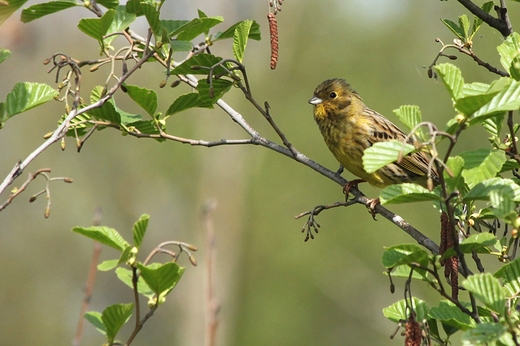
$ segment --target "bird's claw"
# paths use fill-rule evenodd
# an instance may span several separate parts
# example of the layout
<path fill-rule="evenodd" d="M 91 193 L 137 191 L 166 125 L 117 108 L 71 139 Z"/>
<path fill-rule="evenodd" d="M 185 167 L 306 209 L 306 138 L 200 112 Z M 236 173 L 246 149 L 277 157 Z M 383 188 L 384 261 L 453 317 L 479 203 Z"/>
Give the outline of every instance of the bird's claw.
<path fill-rule="evenodd" d="M 369 199 L 367 202 L 367 207 L 369 210 L 369 212 L 372 216 L 375 221 L 377 212 L 375 211 L 375 207 L 380 204 L 380 200 L 379 198 L 375 198 L 373 199 Z"/>

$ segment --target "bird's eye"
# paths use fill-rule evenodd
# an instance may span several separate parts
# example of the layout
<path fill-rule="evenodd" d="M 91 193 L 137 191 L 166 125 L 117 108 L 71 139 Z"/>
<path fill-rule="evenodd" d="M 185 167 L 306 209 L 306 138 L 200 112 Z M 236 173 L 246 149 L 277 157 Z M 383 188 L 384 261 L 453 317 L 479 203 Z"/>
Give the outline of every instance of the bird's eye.
<path fill-rule="evenodd" d="M 337 94 L 335 92 L 331 92 L 329 95 L 331 99 L 332 97 L 332 99 L 337 97 Z"/>

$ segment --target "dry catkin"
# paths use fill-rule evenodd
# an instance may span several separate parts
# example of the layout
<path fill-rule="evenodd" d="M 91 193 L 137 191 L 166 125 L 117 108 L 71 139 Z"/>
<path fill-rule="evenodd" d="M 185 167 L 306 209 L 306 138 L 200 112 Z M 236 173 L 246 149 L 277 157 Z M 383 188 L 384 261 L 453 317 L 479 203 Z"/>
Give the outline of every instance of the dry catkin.
<path fill-rule="evenodd" d="M 273 71 L 275 69 L 278 61 L 278 33 L 276 16 L 272 13 L 269 13 L 267 16 L 269 24 L 270 40 L 271 50 L 270 67 Z"/>

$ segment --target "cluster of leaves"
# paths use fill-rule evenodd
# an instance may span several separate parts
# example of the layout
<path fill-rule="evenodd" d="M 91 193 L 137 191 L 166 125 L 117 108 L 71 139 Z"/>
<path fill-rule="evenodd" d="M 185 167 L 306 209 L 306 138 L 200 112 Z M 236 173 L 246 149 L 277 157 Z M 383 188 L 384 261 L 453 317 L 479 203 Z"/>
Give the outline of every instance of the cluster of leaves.
<path fill-rule="evenodd" d="M 113 0 L 95 1 L 108 9 L 97 18 L 87 18 L 79 20 L 78 29 L 98 41 L 102 53 L 109 57 L 101 60 L 90 70 L 94 71 L 103 64 L 116 62 L 118 56 L 111 56 L 109 52 L 114 49 L 111 45 L 115 38 L 130 27 L 138 17 L 145 16 L 155 40 L 153 45 L 145 40 L 135 39 L 132 45 L 120 50 L 126 54 L 122 62 L 123 68 L 123 75 L 128 72 L 127 60 L 140 58 L 146 48 L 154 50 L 154 57 L 150 62 L 169 62 L 173 52 L 189 52 L 194 46 L 191 41 L 203 34 L 206 38 L 203 46 L 208 47 L 219 41 L 233 39 L 232 51 L 236 61 L 241 62 L 249 39 L 260 40 L 260 27 L 254 20 L 245 20 L 234 24 L 225 30 L 211 35 L 209 30 L 224 21 L 221 16 L 209 17 L 199 9 L 199 17 L 191 20 L 178 20 L 160 19 L 160 12 L 163 2 L 131 0 L 124 6 Z M 113 97 L 99 108 L 82 113 L 73 119 L 67 135 L 75 137 L 83 136 L 97 124 L 96 129 L 100 130 L 110 126 L 118 128 L 125 133 L 131 132 L 148 135 L 155 135 L 166 128 L 166 119 L 175 113 L 194 107 L 213 108 L 215 103 L 230 89 L 233 83 L 230 79 L 221 78 L 212 82 L 200 81 L 195 91 L 179 96 L 165 112 L 157 112 L 157 94 L 154 90 L 126 84 L 121 87 L 134 101 L 144 109 L 150 118 L 146 120 L 141 114 L 130 114 L 117 107 Z M 50 86 L 42 83 L 18 83 L 8 95 L 5 102 L 0 103 L 0 127 L 11 117 L 58 97 L 58 92 Z M 29 22 L 57 12 L 81 5 L 75 0 L 60 0 L 33 5 L 23 10 L 21 18 L 23 22 Z M 170 73 L 178 75 L 189 72 L 195 74 L 208 74 L 211 67 L 221 62 L 222 58 L 209 54 L 201 54 L 189 59 Z M 108 85 L 95 87 L 91 93 L 89 104 L 80 99 L 79 109 L 98 101 L 106 94 Z M 7 6 L 0 8 L 2 17 L 10 15 L 27 1 L 13 1 Z M 3 49 L 0 53 L 0 62 L 8 58 L 11 52 Z M 60 84 L 60 90 L 69 83 L 70 75 Z M 221 68 L 210 70 L 215 73 L 225 73 L 226 69 Z M 82 5 L 94 11 L 90 2 L 84 2 Z M 206 67 L 195 72 L 194 66 Z M 61 100 L 66 100 L 67 94 Z M 66 107 L 68 113 L 71 107 Z"/>
<path fill-rule="evenodd" d="M 120 280 L 136 292 L 148 298 L 149 316 L 153 313 L 158 306 L 166 301 L 166 297 L 178 283 L 185 269 L 174 262 L 162 263 L 145 263 L 137 260 L 137 256 L 148 226 L 149 215 L 142 215 L 133 227 L 133 245 L 126 241 L 115 229 L 103 226 L 81 227 L 74 227 L 73 231 L 99 242 L 118 251 L 120 255 L 118 259 L 108 260 L 98 265 L 98 269 L 102 271 L 108 271 L 116 268 L 115 273 Z M 85 314 L 85 318 L 99 331 L 105 336 L 108 345 L 112 345 L 121 327 L 126 324 L 135 311 L 139 311 L 138 301 L 131 303 L 120 303 L 109 306 L 101 312 L 90 311 Z M 140 320 L 139 312 L 137 314 L 138 325 L 143 323 L 147 320 Z"/>
<path fill-rule="evenodd" d="M 513 31 L 497 49 L 504 72 L 500 73 L 501 77 L 488 84 L 479 82 L 466 83 L 459 68 L 450 63 L 435 65 L 435 74 L 444 84 L 452 100 L 456 116 L 447 123 L 444 130 L 439 130 L 433 124 L 422 121 L 418 106 L 402 106 L 394 112 L 399 118 L 422 143 L 414 145 L 393 141 L 376 144 L 365 152 L 363 159 L 365 170 L 373 172 L 413 151 L 424 150 L 430 154 L 438 172 L 442 174 L 440 185 L 430 190 L 414 184 L 402 184 L 389 186 L 382 191 L 380 197 L 382 203 L 411 203 L 421 201 L 432 201 L 441 212 L 450 213 L 452 229 L 455 238 L 462 237 L 461 242 L 441 255 L 430 255 L 418 245 L 398 245 L 385 250 L 382 262 L 392 276 L 406 276 L 408 297 L 384 309 L 385 316 L 395 323 L 402 323 L 413 319 L 424 323 L 423 328 L 430 339 L 441 345 L 447 345 L 452 334 L 463 330 L 462 338 L 465 345 L 518 345 L 520 314 L 517 309 L 520 289 L 520 259 L 515 259 L 518 242 L 520 191 L 518 169 L 520 165 L 516 134 L 520 125 L 514 122 L 513 114 L 520 109 L 520 35 Z M 466 277 L 461 286 L 467 293 L 467 302 L 450 296 L 445 289 L 438 271 L 444 261 L 453 256 L 462 259 L 467 256 L 494 256 L 504 264 L 494 275 L 486 272 L 477 258 L 476 265 L 481 273 L 472 275 L 464 262 L 461 271 Z M 459 24 L 446 20 L 442 20 L 456 36 L 455 48 L 459 51 L 471 55 L 472 39 L 483 21 L 475 18 L 472 28 L 466 15 L 459 17 Z M 473 126 L 482 126 L 489 135 L 490 146 L 451 155 L 460 133 Z M 422 280 L 444 297 L 435 307 L 430 307 L 423 301 L 410 295 L 412 280 Z M 451 141 L 446 155 L 438 153 L 437 144 L 443 140 Z M 506 230 L 500 239 L 496 238 L 497 227 L 505 224 Z M 486 3 L 481 8 L 487 13 L 492 7 L 492 3 Z M 443 328 L 445 337 L 440 334 L 439 323 Z M 471 235 L 472 228 L 478 233 Z M 499 69 L 488 69 L 493 72 Z"/>

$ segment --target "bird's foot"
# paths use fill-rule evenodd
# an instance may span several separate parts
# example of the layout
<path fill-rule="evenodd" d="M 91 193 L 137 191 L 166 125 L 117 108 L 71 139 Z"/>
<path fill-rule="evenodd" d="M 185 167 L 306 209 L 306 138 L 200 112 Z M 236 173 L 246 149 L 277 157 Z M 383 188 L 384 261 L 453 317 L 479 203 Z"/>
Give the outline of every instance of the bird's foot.
<path fill-rule="evenodd" d="M 380 204 L 380 199 L 378 198 L 372 198 L 374 199 L 369 199 L 367 203 L 367 207 L 374 220 L 376 220 L 375 215 L 376 217 L 377 212 L 375 211 L 375 207 Z"/>
<path fill-rule="evenodd" d="M 346 196 L 347 201 L 348 199 L 348 194 L 349 194 L 352 187 L 358 188 L 357 187 L 359 183 L 367 182 L 365 181 L 367 180 L 360 179 L 355 179 L 350 181 L 346 184 L 345 185 L 343 189 L 343 192 Z"/>

